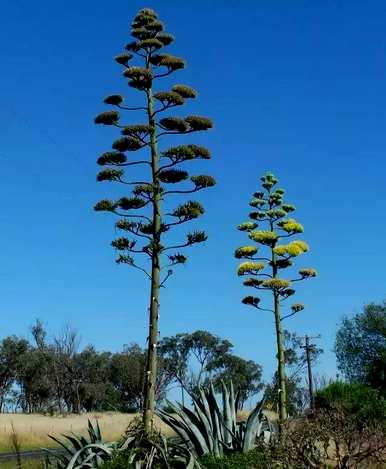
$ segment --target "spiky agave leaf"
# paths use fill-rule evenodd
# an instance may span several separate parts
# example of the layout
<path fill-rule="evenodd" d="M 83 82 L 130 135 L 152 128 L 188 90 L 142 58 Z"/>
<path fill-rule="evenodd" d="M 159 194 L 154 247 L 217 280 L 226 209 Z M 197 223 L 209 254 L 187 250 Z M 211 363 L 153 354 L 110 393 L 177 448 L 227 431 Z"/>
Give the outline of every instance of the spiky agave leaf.
<path fill-rule="evenodd" d="M 262 416 L 264 420 L 264 417 L 262 413 L 264 402 L 263 398 L 255 407 L 249 416 L 246 423 L 245 427 L 245 431 L 242 445 L 242 449 L 244 453 L 251 451 L 255 445 L 256 440 L 257 436 L 261 434 L 262 430 Z"/>
<path fill-rule="evenodd" d="M 174 411 L 174 413 L 178 415 L 178 419 L 172 415 L 162 410 L 158 412 L 158 414 L 162 420 L 166 423 L 183 439 L 188 442 L 194 451 L 199 457 L 209 452 L 209 448 L 207 440 L 209 434 L 209 430 L 204 421 L 188 408 L 180 404 L 174 405 L 168 402 L 168 403 Z"/>
<path fill-rule="evenodd" d="M 171 427 L 192 450 L 198 456 L 209 453 L 220 457 L 225 451 L 249 451 L 255 445 L 256 439 L 261 436 L 265 427 L 269 427 L 267 419 L 262 413 L 263 401 L 260 401 L 250 415 L 246 423 L 238 423 L 236 417 L 238 405 L 238 396 L 235 397 L 232 382 L 229 390 L 223 381 L 221 384 L 222 410 L 220 410 L 212 383 L 205 389 L 200 387 L 197 394 L 191 396 L 194 411 L 180 404 L 176 405 L 169 403 L 173 413 L 159 410 L 158 414 L 163 421 Z"/>
<path fill-rule="evenodd" d="M 85 436 L 69 435 L 63 435 L 68 442 L 63 441 L 53 436 L 49 435 L 50 438 L 61 446 L 66 451 L 61 454 L 56 453 L 50 450 L 46 450 L 48 454 L 54 457 L 58 461 L 56 465 L 58 469 L 94 469 L 99 467 L 107 460 L 111 457 L 113 451 L 117 446 L 115 442 L 111 443 L 106 443 L 102 441 L 102 436 L 98 422 L 94 425 L 88 419 L 88 440 Z"/>
<path fill-rule="evenodd" d="M 149 469 L 153 467 L 178 467 L 188 469 L 202 469 L 197 460 L 185 443 L 174 439 L 168 439 L 162 436 L 158 431 L 153 429 L 150 433 L 145 431 L 142 424 L 134 422 L 130 424 L 125 436 L 126 440 L 117 451 L 124 451 L 128 456 L 124 463 L 130 467 L 134 467 L 138 469 Z M 183 437 L 184 442 L 188 439 Z"/>

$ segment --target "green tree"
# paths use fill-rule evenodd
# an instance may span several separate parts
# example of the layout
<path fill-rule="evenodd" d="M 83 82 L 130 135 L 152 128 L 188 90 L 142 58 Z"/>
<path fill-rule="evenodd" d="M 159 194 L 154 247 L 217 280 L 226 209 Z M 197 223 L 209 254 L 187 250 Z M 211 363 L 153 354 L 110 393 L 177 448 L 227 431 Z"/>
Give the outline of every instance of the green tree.
<path fill-rule="evenodd" d="M 170 337 L 166 337 L 161 340 L 159 349 L 165 361 L 165 365 L 181 388 L 182 401 L 184 402 L 184 391 L 186 390 L 190 393 L 194 393 L 200 385 L 206 382 L 216 368 L 215 363 L 223 356 L 229 353 L 233 346 L 228 340 L 223 339 L 204 330 L 198 330 L 191 333 L 183 333 Z"/>
<path fill-rule="evenodd" d="M 379 304 L 373 303 L 365 305 L 363 312 L 357 314 L 351 318 L 344 318 L 336 336 L 335 350 L 339 369 L 350 382 L 360 382 L 371 386 L 378 389 L 386 395 L 386 301 Z"/>
<path fill-rule="evenodd" d="M 208 238 L 204 231 L 193 231 L 181 242 L 166 244 L 165 234 L 172 228 L 198 218 L 204 213 L 203 205 L 191 199 L 174 208 L 164 210 L 167 197 L 179 194 L 190 194 L 212 186 L 216 183 L 211 176 L 203 175 L 190 176 L 186 170 L 179 169 L 180 165 L 191 160 L 206 160 L 211 157 L 207 148 L 194 144 L 183 144 L 159 150 L 159 143 L 167 136 L 188 134 L 212 128 L 212 122 L 206 117 L 191 115 L 183 117 L 169 115 L 170 110 L 184 104 L 186 100 L 197 97 L 196 91 L 188 86 L 177 84 L 166 90 L 155 90 L 155 83 L 185 67 L 185 61 L 178 57 L 162 52 L 163 48 L 174 42 L 174 37 L 164 31 L 164 26 L 152 9 L 143 9 L 136 15 L 132 24 L 131 34 L 134 40 L 126 45 L 126 52 L 115 57 L 116 62 L 124 67 L 123 75 L 128 81 L 128 85 L 143 94 L 143 104 L 125 106 L 123 96 L 115 94 L 107 97 L 105 103 L 114 106 L 117 110 L 104 112 L 96 117 L 95 123 L 118 127 L 123 135 L 111 145 L 113 150 L 102 154 L 98 159 L 98 164 L 106 167 L 97 176 L 97 181 L 113 181 L 132 188 L 131 194 L 114 201 L 103 200 L 96 204 L 95 210 L 111 212 L 121 217 L 116 223 L 116 228 L 126 233 L 130 238 L 124 236 L 112 241 L 112 246 L 120 252 L 117 262 L 140 269 L 150 281 L 149 327 L 143 420 L 147 431 L 151 427 L 154 414 L 157 368 L 157 346 L 159 330 L 159 291 L 172 273 L 172 266 L 185 263 L 187 258 L 178 250 L 204 241 Z M 146 121 L 133 124 L 123 123 L 120 111 L 129 111 L 143 113 Z M 139 168 L 139 178 L 126 180 L 125 169 Z M 136 159 L 128 155 L 145 149 L 147 156 Z M 150 260 L 150 269 L 138 259 L 141 255 Z M 175 189 L 169 187 L 175 184 L 186 183 L 190 180 L 190 185 Z M 139 65 L 131 65 L 133 59 L 138 59 Z M 162 271 L 166 272 L 162 279 Z"/>
<path fill-rule="evenodd" d="M 251 360 L 246 360 L 230 353 L 226 353 L 213 360 L 208 367 L 209 371 L 212 371 L 211 379 L 217 392 L 221 390 L 221 381 L 224 381 L 228 386 L 231 381 L 233 383 L 234 387 L 238 392 L 238 400 L 239 408 L 241 409 L 249 398 L 255 395 L 262 390 L 264 385 L 261 381 L 262 375 L 262 366 Z"/>
<path fill-rule="evenodd" d="M 185 333 L 179 333 L 174 336 L 168 337 L 164 337 L 159 343 L 159 351 L 165 359 L 165 363 L 174 381 L 180 386 L 181 392 L 181 400 L 183 405 L 185 405 L 185 391 L 187 387 L 188 365 L 190 352 L 190 348 L 186 337 L 189 335 Z"/>
<path fill-rule="evenodd" d="M 7 396 L 10 391 L 15 381 L 22 366 L 22 363 L 29 346 L 28 341 L 14 336 L 10 336 L 3 339 L 0 344 L 0 412 L 3 412 Z"/>
<path fill-rule="evenodd" d="M 250 220 L 239 225 L 238 229 L 247 233 L 249 238 L 256 244 L 239 247 L 235 252 L 235 258 L 244 260 L 239 266 L 237 272 L 239 276 L 247 277 L 242 284 L 262 292 L 268 292 L 271 296 L 271 309 L 260 306 L 261 298 L 254 296 L 247 296 L 243 298 L 242 302 L 259 310 L 266 311 L 273 313 L 275 322 L 278 364 L 279 390 L 279 413 L 281 422 L 287 418 L 286 395 L 285 352 L 282 321 L 296 314 L 305 308 L 300 302 L 292 305 L 289 312 L 282 314 L 282 304 L 295 293 L 293 283 L 316 276 L 316 271 L 311 268 L 301 268 L 295 278 L 284 278 L 282 274 L 284 270 L 292 267 L 294 258 L 308 251 L 309 247 L 306 242 L 299 240 L 285 241 L 291 237 L 303 232 L 303 226 L 294 219 L 287 216 L 296 208 L 283 200 L 285 190 L 276 187 L 278 181 L 273 174 L 268 173 L 261 178 L 262 190 L 255 193 L 250 203 L 254 210 L 249 215 Z M 263 248 L 266 252 L 260 252 L 259 248 Z"/>
<path fill-rule="evenodd" d="M 123 351 L 112 356 L 109 380 L 118 394 L 120 410 L 125 411 L 129 409 L 141 409 L 143 405 L 144 370 L 146 366 L 146 351 L 142 349 L 138 344 L 133 344 L 125 346 Z M 167 388 L 173 378 L 167 367 L 164 364 L 162 353 L 159 353 L 158 359 L 157 376 L 155 394 L 156 403 L 162 401 L 165 397 Z"/>

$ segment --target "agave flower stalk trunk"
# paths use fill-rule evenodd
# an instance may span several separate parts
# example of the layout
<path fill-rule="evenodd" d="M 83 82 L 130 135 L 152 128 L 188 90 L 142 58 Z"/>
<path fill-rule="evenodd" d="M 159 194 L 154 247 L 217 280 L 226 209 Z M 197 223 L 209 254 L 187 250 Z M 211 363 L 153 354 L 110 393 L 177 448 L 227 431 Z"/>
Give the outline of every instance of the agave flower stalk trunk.
<path fill-rule="evenodd" d="M 154 117 L 154 106 L 152 88 L 147 91 L 147 108 L 150 138 L 151 160 L 153 188 L 154 192 L 153 203 L 153 225 L 154 229 L 153 240 L 153 247 L 151 278 L 150 306 L 149 311 L 149 330 L 148 341 L 147 364 L 145 378 L 145 393 L 144 398 L 143 421 L 146 433 L 152 431 L 155 406 L 155 396 L 157 372 L 157 348 L 159 329 L 158 325 L 159 317 L 160 265 L 161 243 L 161 205 L 160 182 L 158 177 L 159 161 L 156 132 L 156 125 Z"/>
<path fill-rule="evenodd" d="M 287 418 L 286 385 L 285 362 L 284 346 L 283 341 L 282 321 L 280 307 L 280 299 L 277 291 L 273 291 L 275 326 L 276 333 L 277 353 L 278 375 L 279 387 L 278 391 L 279 395 L 279 416 L 280 422 L 284 422 Z M 271 249 L 272 257 L 272 277 L 273 279 L 277 278 L 278 274 L 277 259 L 272 247 Z M 270 222 L 271 231 L 275 230 L 272 222 Z M 270 203 L 270 209 L 272 209 L 272 205 Z"/>
<path fill-rule="evenodd" d="M 286 388 L 285 363 L 285 359 L 283 339 L 283 334 L 281 321 L 280 306 L 279 299 L 277 294 L 275 294 L 274 301 L 274 312 L 275 318 L 276 338 L 277 343 L 278 365 L 278 369 L 279 387 L 278 391 L 279 395 L 279 418 L 282 423 L 287 417 Z"/>

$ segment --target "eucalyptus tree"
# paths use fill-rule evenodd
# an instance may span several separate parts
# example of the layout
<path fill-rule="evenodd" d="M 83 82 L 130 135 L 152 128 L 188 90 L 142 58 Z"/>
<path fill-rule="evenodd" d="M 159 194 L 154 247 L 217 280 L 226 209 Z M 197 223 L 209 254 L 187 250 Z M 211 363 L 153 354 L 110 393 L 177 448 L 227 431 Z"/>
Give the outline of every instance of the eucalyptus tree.
<path fill-rule="evenodd" d="M 204 242 L 207 238 L 205 231 L 190 231 L 184 240 L 170 243 L 165 235 L 173 228 L 198 218 L 205 212 L 203 206 L 195 200 L 186 200 L 179 205 L 168 209 L 167 197 L 191 194 L 215 185 L 213 177 L 201 174 L 190 176 L 187 170 L 180 168 L 190 161 L 211 159 L 208 148 L 192 143 L 180 144 L 159 149 L 165 137 L 184 135 L 212 128 L 212 123 L 208 118 L 196 115 L 179 116 L 168 114 L 174 109 L 184 104 L 187 100 L 196 98 L 197 92 L 189 86 L 175 83 L 170 89 L 156 89 L 156 85 L 175 72 L 185 68 L 185 60 L 162 51 L 174 41 L 174 37 L 165 31 L 163 24 L 152 9 L 142 9 L 134 18 L 131 31 L 133 40 L 126 45 L 125 52 L 115 57 L 115 61 L 123 67 L 123 75 L 127 80 L 129 86 L 143 95 L 139 105 L 125 104 L 123 96 L 116 94 L 106 97 L 104 103 L 114 106 L 113 110 L 101 113 L 95 119 L 95 123 L 117 127 L 122 135 L 112 143 L 112 150 L 103 153 L 97 160 L 98 164 L 104 167 L 97 176 L 97 181 L 113 181 L 130 190 L 130 193 L 116 200 L 102 200 L 96 204 L 95 210 L 113 213 L 119 217 L 115 225 L 124 235 L 113 241 L 112 245 L 119 253 L 117 262 L 139 269 L 150 281 L 149 332 L 144 397 L 143 421 L 147 430 L 151 429 L 154 413 L 157 367 L 157 346 L 159 330 L 159 291 L 173 272 L 172 267 L 186 262 L 187 258 L 180 249 Z M 141 114 L 138 122 L 126 123 L 122 115 L 125 111 Z M 138 169 L 138 178 L 131 175 L 133 169 Z M 143 153 L 137 158 L 131 156 L 137 152 Z M 174 184 L 184 184 L 174 189 Z M 146 260 L 150 261 L 150 268 Z"/>
<path fill-rule="evenodd" d="M 336 335 L 335 351 L 337 359 L 338 368 L 349 382 L 362 382 L 378 389 L 386 395 L 386 300 L 382 301 L 384 302 L 365 304 L 362 312 L 355 314 L 352 318 L 345 317 L 342 321 Z"/>
<path fill-rule="evenodd" d="M 306 242 L 298 239 L 293 240 L 287 239 L 304 232 L 303 226 L 293 218 L 289 218 L 289 214 L 295 211 L 295 207 L 284 201 L 284 189 L 276 187 L 278 181 L 273 174 L 268 173 L 261 177 L 262 189 L 255 193 L 250 203 L 254 210 L 249 215 L 249 220 L 239 225 L 238 229 L 247 233 L 249 238 L 254 244 L 243 246 L 235 250 L 235 258 L 244 260 L 239 266 L 237 272 L 239 276 L 246 277 L 243 284 L 260 292 L 270 294 L 269 307 L 262 306 L 260 297 L 251 295 L 244 297 L 242 302 L 259 310 L 273 313 L 276 333 L 279 387 L 279 416 L 282 421 L 287 418 L 286 399 L 285 349 L 282 322 L 304 309 L 304 304 L 295 302 L 286 312 L 282 311 L 287 301 L 295 292 L 293 284 L 302 280 L 317 276 L 316 270 L 312 268 L 301 268 L 293 279 L 292 272 L 288 278 L 284 278 L 284 273 L 286 269 L 292 270 L 293 262 L 296 257 L 307 252 L 309 248 Z"/>

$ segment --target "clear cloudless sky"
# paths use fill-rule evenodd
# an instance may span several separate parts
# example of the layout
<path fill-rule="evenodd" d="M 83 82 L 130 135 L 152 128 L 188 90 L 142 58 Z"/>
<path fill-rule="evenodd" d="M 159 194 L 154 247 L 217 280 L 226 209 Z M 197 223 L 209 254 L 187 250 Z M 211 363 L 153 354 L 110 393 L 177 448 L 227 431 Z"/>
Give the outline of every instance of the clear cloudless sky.
<path fill-rule="evenodd" d="M 178 40 L 169 51 L 188 60 L 187 70 L 174 74 L 174 80 L 198 88 L 200 98 L 183 111 L 211 116 L 216 129 L 191 141 L 205 143 L 212 151 L 213 159 L 190 169 L 215 175 L 219 185 L 197 195 L 207 212 L 197 226 L 208 230 L 209 242 L 191 249 L 189 263 L 178 271 L 161 294 L 161 336 L 204 328 L 231 341 L 237 354 L 262 363 L 267 380 L 275 369 L 275 347 L 272 317 L 242 305 L 239 299 L 247 293 L 235 273 L 234 249 L 247 240 L 235 227 L 247 218 L 250 195 L 259 188 L 259 176 L 268 169 L 274 172 L 287 192 L 288 200 L 297 206 L 296 218 L 305 225 L 304 237 L 312 251 L 298 260 L 298 266 L 313 266 L 321 273 L 317 279 L 299 284 L 296 299 L 308 308 L 286 324 L 300 334 L 323 334 L 320 343 L 325 350 L 318 372 L 335 376 L 336 366 L 333 350 L 336 329 L 343 315 L 359 311 L 365 302 L 381 301 L 386 294 L 384 242 L 386 235 L 385 207 L 386 93 L 386 5 L 384 1 L 333 0 L 253 0 L 139 1 L 68 0 L 64 2 L 1 0 L 1 124 L 0 338 L 10 334 L 28 334 L 28 327 L 37 316 L 45 322 L 51 334 L 68 322 L 82 334 L 83 344 L 92 343 L 99 349 L 119 350 L 127 342 L 145 343 L 147 318 L 148 284 L 139 272 L 115 264 L 110 241 L 114 236 L 113 217 L 92 211 L 96 201 L 118 191 L 111 184 L 96 184 L 96 156 L 109 149 L 116 132 L 93 124 L 94 115 L 106 109 L 101 100 L 108 94 L 123 93 L 128 102 L 138 100 L 135 90 L 129 88 L 113 58 L 129 40 L 129 25 L 138 8 L 154 7 Z"/>

